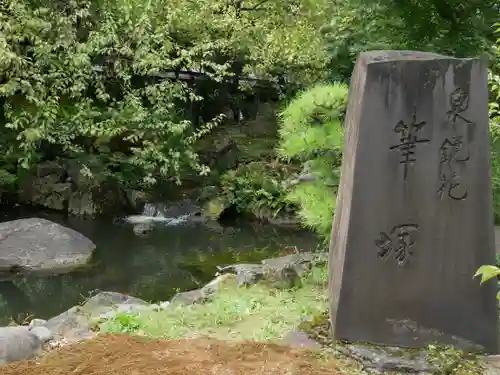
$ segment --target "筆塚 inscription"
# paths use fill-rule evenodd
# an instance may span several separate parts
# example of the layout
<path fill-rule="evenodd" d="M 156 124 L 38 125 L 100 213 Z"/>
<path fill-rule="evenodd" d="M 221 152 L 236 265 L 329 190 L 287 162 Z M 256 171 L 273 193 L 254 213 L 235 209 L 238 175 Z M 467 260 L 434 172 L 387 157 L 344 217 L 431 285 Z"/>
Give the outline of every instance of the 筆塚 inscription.
<path fill-rule="evenodd" d="M 401 224 L 393 227 L 389 233 L 384 232 L 380 232 L 380 237 L 375 241 L 375 245 L 379 248 L 378 255 L 380 259 L 385 259 L 392 255 L 399 265 L 402 266 L 406 264 L 413 253 L 412 249 L 415 244 L 413 237 L 413 233 L 419 230 L 419 226 L 416 224 Z"/>
<path fill-rule="evenodd" d="M 418 133 L 427 123 L 424 121 L 417 122 L 417 117 L 415 111 L 412 116 L 412 122 L 408 125 L 402 120 L 397 123 L 394 128 L 394 131 L 400 135 L 400 142 L 397 144 L 389 147 L 390 151 L 399 150 L 401 154 L 400 163 L 404 165 L 404 180 L 407 180 L 409 164 L 410 165 L 416 161 L 415 150 L 418 143 L 429 143 L 430 139 L 422 139 L 418 137 Z"/>

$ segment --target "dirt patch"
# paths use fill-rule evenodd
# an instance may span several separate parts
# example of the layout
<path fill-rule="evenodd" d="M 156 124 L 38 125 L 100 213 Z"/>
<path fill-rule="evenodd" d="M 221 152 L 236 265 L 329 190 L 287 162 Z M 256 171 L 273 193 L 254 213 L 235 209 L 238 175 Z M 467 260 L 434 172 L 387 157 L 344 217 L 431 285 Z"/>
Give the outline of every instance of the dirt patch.
<path fill-rule="evenodd" d="M 151 375 L 197 375 L 201 374 L 218 375 L 339 375 L 333 362 L 318 359 L 313 353 L 301 350 L 295 350 L 280 345 L 256 342 L 232 342 L 206 338 L 175 340 L 157 340 L 122 334 L 118 335 L 104 335 L 92 340 L 59 349 L 50 353 L 36 361 L 26 361 L 0 367 L 0 374 L 5 375 Z"/>

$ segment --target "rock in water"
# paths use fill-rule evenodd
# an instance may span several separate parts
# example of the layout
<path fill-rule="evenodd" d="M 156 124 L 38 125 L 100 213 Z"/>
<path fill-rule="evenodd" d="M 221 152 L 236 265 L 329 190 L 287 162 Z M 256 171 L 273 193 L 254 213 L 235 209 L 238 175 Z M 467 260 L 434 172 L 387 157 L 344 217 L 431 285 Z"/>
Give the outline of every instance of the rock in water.
<path fill-rule="evenodd" d="M 330 248 L 331 319 L 334 338 L 352 341 L 365 341 L 387 345 L 416 347 L 438 342 L 456 345 L 464 349 L 483 348 L 491 352 L 498 351 L 498 317 L 495 280 L 481 285 L 473 276 L 480 266 L 495 263 L 489 142 L 487 68 L 479 59 L 459 59 L 430 53 L 403 51 L 374 51 L 360 54 L 352 79 L 345 128 L 345 143 L 340 186 Z"/>
<path fill-rule="evenodd" d="M 42 346 L 44 342 L 35 332 L 30 331 L 29 327 L 23 326 L 14 326 L 12 327 L 0 327 L 0 364 L 5 364 L 26 359 L 31 359 L 41 354 Z"/>
<path fill-rule="evenodd" d="M 26 270 L 34 272 L 38 271 L 63 272 L 85 264 L 89 261 L 95 246 L 92 241 L 74 230 L 42 218 L 29 218 L 0 223 L 0 279 L 8 277 L 13 272 L 22 272 Z"/>

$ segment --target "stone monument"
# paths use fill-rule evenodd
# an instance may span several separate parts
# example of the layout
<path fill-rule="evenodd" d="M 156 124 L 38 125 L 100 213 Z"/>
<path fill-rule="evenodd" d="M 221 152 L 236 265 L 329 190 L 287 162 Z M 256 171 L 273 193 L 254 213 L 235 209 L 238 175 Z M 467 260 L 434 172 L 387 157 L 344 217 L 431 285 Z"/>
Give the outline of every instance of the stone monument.
<path fill-rule="evenodd" d="M 468 349 L 479 348 L 496 353 L 498 349 L 498 318 L 495 281 L 481 285 L 473 276 L 480 265 L 495 263 L 488 120 L 487 66 L 479 59 L 460 59 L 429 53 L 406 51 L 375 51 L 360 54 L 352 78 L 345 127 L 345 145 L 340 186 L 330 248 L 330 275 L 331 319 L 334 338 L 406 347 L 421 347 L 436 341 Z"/>

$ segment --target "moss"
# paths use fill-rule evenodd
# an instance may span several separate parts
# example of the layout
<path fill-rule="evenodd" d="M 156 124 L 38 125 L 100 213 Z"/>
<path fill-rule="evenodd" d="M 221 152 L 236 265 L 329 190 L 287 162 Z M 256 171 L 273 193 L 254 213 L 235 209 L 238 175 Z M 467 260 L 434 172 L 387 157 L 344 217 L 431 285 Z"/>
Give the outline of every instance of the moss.
<path fill-rule="evenodd" d="M 311 316 L 309 320 L 303 320 L 299 326 L 299 330 L 306 333 L 314 340 L 324 346 L 332 346 L 334 341 L 332 336 L 331 329 L 330 319 L 328 311 L 323 311 Z"/>
<path fill-rule="evenodd" d="M 221 197 L 216 197 L 208 201 L 203 205 L 202 212 L 203 216 L 207 217 L 213 220 L 218 220 L 222 214 L 231 204 L 225 199 Z"/>

